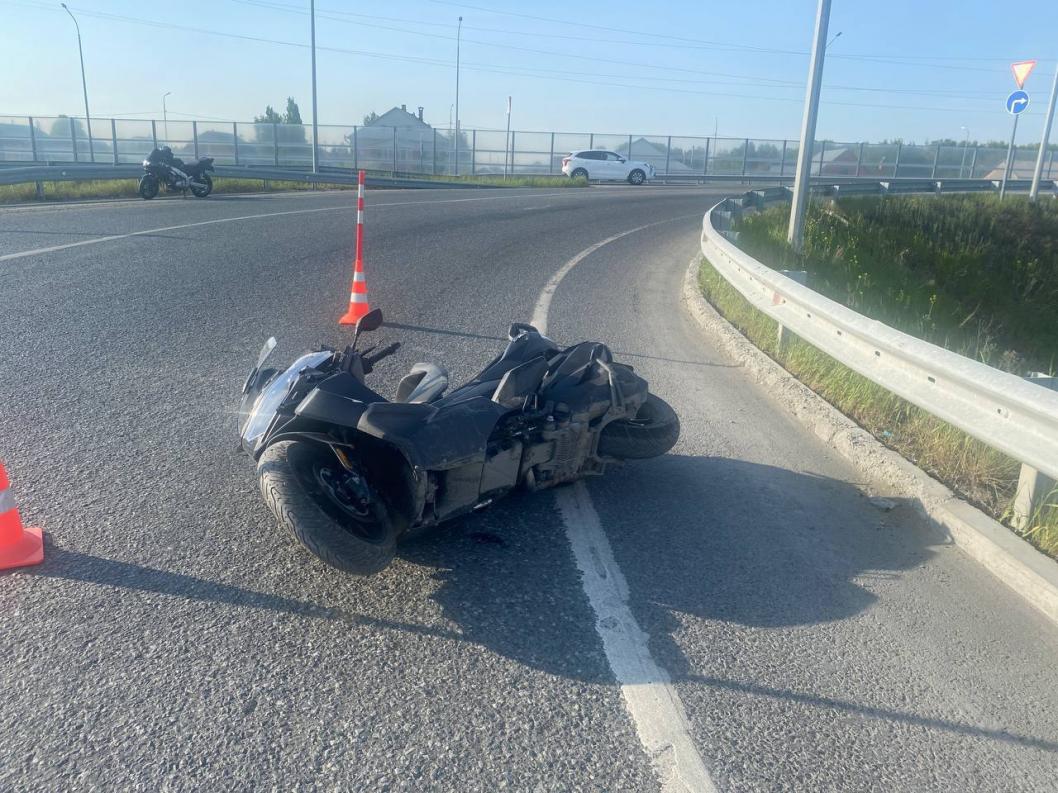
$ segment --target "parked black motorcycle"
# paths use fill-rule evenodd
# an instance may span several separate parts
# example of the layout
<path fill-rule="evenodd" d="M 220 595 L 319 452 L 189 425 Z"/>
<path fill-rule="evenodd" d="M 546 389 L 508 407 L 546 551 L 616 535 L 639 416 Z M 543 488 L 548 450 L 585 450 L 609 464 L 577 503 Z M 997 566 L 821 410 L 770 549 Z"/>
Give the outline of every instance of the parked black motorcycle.
<path fill-rule="evenodd" d="M 603 471 L 610 461 L 664 455 L 679 438 L 679 420 L 670 406 L 648 391 L 648 384 L 628 366 L 614 362 L 610 350 L 600 343 L 586 341 L 563 350 L 528 324 L 512 324 L 507 349 L 471 381 L 446 395 L 448 374 L 436 364 L 418 363 L 400 382 L 393 402 L 372 391 L 364 381 L 376 363 L 399 349 L 399 342 L 372 354 L 356 350 L 360 334 L 382 326 L 382 313 L 377 309 L 359 320 L 352 343 L 341 352 L 325 349 L 302 356 L 283 372 L 263 366 L 277 343 L 269 338 L 245 383 L 240 411 L 240 435 L 244 450 L 256 461 L 260 489 L 275 516 L 306 548 L 336 568 L 362 575 L 379 571 L 391 562 L 400 536 L 483 507 L 517 487 L 538 491 Z"/>
<path fill-rule="evenodd" d="M 195 197 L 204 198 L 212 192 L 213 186 L 212 180 L 208 172 L 214 170 L 214 158 L 209 157 L 201 158 L 195 164 L 187 164 L 182 160 L 175 157 L 169 147 L 154 148 L 142 164 L 145 172 L 139 183 L 138 192 L 143 199 L 153 199 L 163 184 L 168 192 L 180 192 L 185 194 L 189 190 Z"/>

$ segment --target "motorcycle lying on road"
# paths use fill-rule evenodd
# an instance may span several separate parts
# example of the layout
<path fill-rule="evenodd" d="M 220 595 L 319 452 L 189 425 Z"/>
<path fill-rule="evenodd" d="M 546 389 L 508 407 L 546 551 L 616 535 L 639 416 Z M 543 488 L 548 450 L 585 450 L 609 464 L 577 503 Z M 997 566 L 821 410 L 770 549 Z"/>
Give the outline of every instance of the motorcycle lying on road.
<path fill-rule="evenodd" d="M 145 201 L 154 198 L 163 184 L 168 192 L 180 192 L 185 194 L 189 190 L 196 198 L 204 198 L 212 192 L 213 186 L 212 179 L 207 171 L 214 171 L 214 158 L 209 157 L 201 158 L 195 164 L 187 164 L 182 160 L 173 156 L 171 149 L 167 146 L 153 149 L 142 163 L 145 173 L 139 182 L 138 193 Z"/>
<path fill-rule="evenodd" d="M 382 313 L 376 308 L 357 323 L 352 343 L 340 352 L 327 348 L 301 356 L 283 372 L 264 366 L 277 343 L 270 337 L 243 387 L 239 429 L 242 447 L 256 461 L 260 491 L 278 521 L 305 547 L 331 566 L 365 576 L 389 565 L 401 536 L 482 508 L 519 486 L 534 492 L 603 472 L 609 462 L 662 455 L 679 439 L 679 420 L 670 406 L 648 390 L 648 384 L 628 366 L 614 362 L 610 349 L 598 342 L 584 342 L 562 349 L 528 324 L 511 324 L 507 348 L 471 381 L 445 395 L 449 376 L 434 363 L 416 363 L 400 382 L 392 402 L 367 387 L 366 377 L 379 361 L 399 349 L 399 342 L 377 352 L 356 350 L 360 335 L 382 326 Z"/>

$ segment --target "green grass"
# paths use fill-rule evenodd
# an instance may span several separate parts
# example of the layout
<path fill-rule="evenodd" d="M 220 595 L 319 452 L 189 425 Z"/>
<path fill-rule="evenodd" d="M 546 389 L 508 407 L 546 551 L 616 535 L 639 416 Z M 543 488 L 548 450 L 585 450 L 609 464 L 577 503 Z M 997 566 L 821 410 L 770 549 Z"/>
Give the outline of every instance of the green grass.
<path fill-rule="evenodd" d="M 43 181 L 44 201 L 58 201 L 137 197 L 138 178 L 124 179 L 80 181 Z M 320 190 L 355 190 L 357 185 L 341 184 L 314 184 L 307 182 L 285 181 L 264 181 L 257 179 L 214 177 L 214 193 L 246 193 Z M 409 175 L 409 178 L 443 182 L 463 182 L 502 187 L 587 187 L 587 180 L 564 177 L 515 177 L 505 181 L 500 177 L 424 177 Z M 35 183 L 0 186 L 0 204 L 11 204 L 37 201 Z M 388 173 L 378 174 L 388 177 Z"/>
<path fill-rule="evenodd" d="M 799 338 L 793 337 L 779 348 L 776 323 L 749 303 L 704 259 L 698 277 L 703 294 L 713 306 L 752 342 L 814 391 L 870 432 L 883 443 L 948 485 L 992 516 L 1009 524 L 1020 466 L 1018 462 L 1000 453 L 875 384 Z M 1044 502 L 1025 528 L 1017 532 L 1045 553 L 1058 558 L 1058 491 L 1054 491 Z"/>
<path fill-rule="evenodd" d="M 1058 350 L 1058 207 L 1052 200 L 1033 204 L 1018 196 L 1000 203 L 995 196 L 859 198 L 810 205 L 803 254 L 795 254 L 785 242 L 788 209 L 780 207 L 747 217 L 738 224 L 740 247 L 774 269 L 807 269 L 812 288 L 868 316 L 936 344 L 1019 375 L 1032 371 L 1054 372 Z M 798 338 L 778 349 L 776 323 L 751 305 L 706 262 L 699 279 L 704 293 L 713 305 L 752 341 L 794 375 L 882 441 L 986 511 L 1009 524 L 1020 464 L 875 384 Z M 1049 495 L 1020 534 L 1045 552 L 1058 559 L 1058 490 Z"/>
<path fill-rule="evenodd" d="M 739 226 L 741 247 L 757 259 L 777 268 L 808 270 L 812 288 L 862 313 L 906 332 L 1007 371 L 1023 374 L 1033 370 L 1054 373 L 1058 358 L 1058 202 L 1046 200 L 1031 204 L 1025 197 L 1008 197 L 1003 203 L 991 194 L 848 199 L 812 204 L 807 215 L 804 253 L 796 256 L 786 244 L 787 209 L 777 208 L 744 219 Z"/>

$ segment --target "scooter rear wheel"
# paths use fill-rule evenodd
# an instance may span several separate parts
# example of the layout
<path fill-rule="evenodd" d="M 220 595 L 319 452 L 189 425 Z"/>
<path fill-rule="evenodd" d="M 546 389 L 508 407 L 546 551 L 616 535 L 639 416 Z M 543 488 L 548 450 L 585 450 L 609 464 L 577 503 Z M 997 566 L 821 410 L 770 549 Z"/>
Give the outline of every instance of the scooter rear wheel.
<path fill-rule="evenodd" d="M 604 427 L 601 433 L 598 445 L 599 455 L 624 459 L 643 459 L 659 456 L 666 453 L 675 445 L 680 433 L 679 419 L 673 408 L 654 394 L 649 394 L 634 419 L 614 421 Z"/>
<path fill-rule="evenodd" d="M 262 454 L 257 467 L 260 488 L 266 502 L 280 524 L 286 528 L 299 543 L 329 565 L 355 575 L 369 575 L 384 569 L 394 558 L 398 531 L 383 500 L 374 493 L 366 479 L 358 473 L 347 471 L 340 463 L 332 450 L 322 444 L 306 441 L 282 441 L 271 446 Z"/>

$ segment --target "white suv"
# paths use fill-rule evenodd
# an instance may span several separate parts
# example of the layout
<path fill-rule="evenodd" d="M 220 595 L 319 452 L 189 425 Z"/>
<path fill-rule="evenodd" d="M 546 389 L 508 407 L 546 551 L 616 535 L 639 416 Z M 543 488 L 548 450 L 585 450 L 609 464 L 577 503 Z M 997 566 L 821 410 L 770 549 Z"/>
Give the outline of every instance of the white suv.
<path fill-rule="evenodd" d="M 655 168 L 647 162 L 629 160 L 616 152 L 605 150 L 584 150 L 573 152 L 562 160 L 562 173 L 574 178 L 583 177 L 592 180 L 622 180 L 638 186 L 655 177 Z"/>

